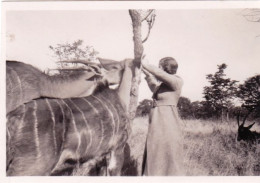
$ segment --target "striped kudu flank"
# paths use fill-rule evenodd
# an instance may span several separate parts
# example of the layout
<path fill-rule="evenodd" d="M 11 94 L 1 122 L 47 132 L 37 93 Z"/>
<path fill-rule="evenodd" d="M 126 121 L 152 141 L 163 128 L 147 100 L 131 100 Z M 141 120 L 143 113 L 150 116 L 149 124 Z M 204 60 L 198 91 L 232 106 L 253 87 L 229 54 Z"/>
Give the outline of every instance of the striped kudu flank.
<path fill-rule="evenodd" d="M 30 101 L 41 97 L 60 98 L 78 97 L 89 96 L 93 91 L 97 85 L 96 79 L 102 80 L 102 76 L 92 70 L 85 70 L 73 75 L 67 76 L 50 76 L 42 72 L 36 68 L 30 65 L 21 62 L 13 61 L 7 61 L 6 64 L 6 111 L 7 113 L 15 109 L 20 105 Z"/>
<path fill-rule="evenodd" d="M 130 132 L 130 123 L 126 113 L 130 100 L 130 89 L 132 76 L 131 61 L 127 60 L 116 64 L 112 64 L 110 68 L 110 76 L 115 75 L 116 78 L 119 72 L 121 80 L 118 89 L 113 90 L 104 85 L 97 90 L 90 96 L 78 98 L 57 99 L 43 98 L 37 99 L 22 105 L 7 115 L 7 176 L 40 175 L 63 175 L 65 172 L 70 173 L 76 167 L 85 162 L 97 162 L 109 156 L 107 175 L 120 175 L 124 160 L 124 148 Z"/>

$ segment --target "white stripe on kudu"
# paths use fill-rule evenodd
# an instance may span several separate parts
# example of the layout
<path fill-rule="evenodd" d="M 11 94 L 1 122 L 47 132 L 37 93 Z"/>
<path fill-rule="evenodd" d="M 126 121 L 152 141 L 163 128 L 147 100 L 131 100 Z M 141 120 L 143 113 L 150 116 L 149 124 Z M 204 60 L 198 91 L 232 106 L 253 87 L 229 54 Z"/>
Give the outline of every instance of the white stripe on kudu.
<path fill-rule="evenodd" d="M 11 137 L 11 135 L 9 130 L 6 126 L 7 138 L 8 139 L 12 138 Z"/>
<path fill-rule="evenodd" d="M 111 110 L 109 110 L 108 106 L 103 102 L 101 102 L 103 101 L 96 96 L 94 95 L 91 95 L 98 100 L 103 106 L 105 106 L 110 115 L 111 115 L 113 127 L 113 132 L 111 140 L 113 142 L 114 141 L 115 129 L 115 122 L 113 112 L 112 114 Z"/>
<path fill-rule="evenodd" d="M 13 88 L 13 83 L 11 79 L 11 77 L 6 77 L 6 79 L 7 79 L 11 82 L 7 82 L 10 83 L 11 87 L 9 88 L 13 89 L 14 87 Z M 12 70 L 12 69 L 11 68 L 11 70 Z M 8 93 L 7 92 L 7 94 L 8 94 Z"/>
<path fill-rule="evenodd" d="M 22 104 L 23 110 L 22 116 L 20 122 L 18 126 L 17 133 L 17 134 L 22 136 L 23 134 L 22 133 L 22 129 L 24 124 L 24 120 L 26 109 L 24 104 Z"/>
<path fill-rule="evenodd" d="M 63 108 L 59 102 L 58 100 L 54 100 L 59 106 L 61 110 L 63 119 L 62 123 L 63 121 L 63 129 L 62 142 L 66 142 L 65 141 L 66 130 L 65 115 Z M 62 143 L 62 145 L 61 149 L 63 149 L 63 147 L 64 143 Z"/>
<path fill-rule="evenodd" d="M 116 133 L 118 133 L 119 129 L 119 119 L 120 121 L 119 117 L 118 112 L 117 110 L 111 102 L 104 97 L 102 95 L 101 98 L 105 101 L 110 104 L 110 105 L 114 110 L 117 116 L 118 121 L 116 122 L 118 122 L 117 125 Z"/>
<path fill-rule="evenodd" d="M 73 113 L 71 109 L 64 100 L 61 100 L 67 107 L 70 111 L 71 113 L 72 120 L 74 128 L 74 129 L 78 137 L 78 143 L 76 153 L 77 158 L 76 156 L 77 159 L 79 156 L 78 157 L 79 153 L 78 154 L 81 143 L 80 133 L 79 132 L 76 125 L 75 120 Z"/>
<path fill-rule="evenodd" d="M 70 99 L 69 100 L 81 114 L 88 130 L 87 131 L 89 132 L 90 136 L 90 141 L 87 147 L 86 146 L 86 151 L 85 151 L 86 153 L 88 149 L 92 144 L 92 137 L 93 139 L 92 135 L 92 131 L 89 126 L 87 119 L 86 119 L 84 114 L 82 110 Z"/>
<path fill-rule="evenodd" d="M 101 118 L 101 138 L 99 142 L 99 145 L 97 147 L 95 152 L 97 152 L 101 146 L 102 143 L 104 138 L 103 120 Z M 87 102 L 90 106 L 95 112 L 98 116 L 98 110 L 85 98 L 81 98 L 86 102 Z"/>
<path fill-rule="evenodd" d="M 49 103 L 48 99 L 45 99 L 45 103 L 46 102 L 48 107 L 51 114 L 51 118 L 53 123 L 53 128 L 52 130 L 53 134 L 53 138 L 54 146 L 55 156 L 57 153 L 57 147 L 56 134 L 55 130 L 56 128 L 55 117 L 53 111 L 53 110 L 50 103 Z"/>
<path fill-rule="evenodd" d="M 14 72 L 17 78 L 19 86 L 20 92 L 21 97 L 20 95 L 20 101 L 22 102 L 23 97 L 23 93 L 21 81 L 19 76 L 16 71 L 12 69 Z"/>
<path fill-rule="evenodd" d="M 8 96 L 6 97 L 9 97 L 10 101 L 9 105 L 12 106 L 13 102 L 13 98 L 10 97 L 12 95 L 10 94 L 14 92 L 12 91 L 13 89 L 14 88 L 13 85 L 11 78 L 12 77 L 8 77 L 6 78 L 10 81 L 8 82 L 5 84 L 7 85 L 7 83 L 9 83 L 10 85 L 11 91 L 9 92 L 7 92 L 7 94 Z M 9 107 L 8 104 L 9 103 L 6 103 L 8 105 L 5 105 Z M 8 89 L 9 88 L 6 88 L 6 92 Z"/>
<path fill-rule="evenodd" d="M 38 130 L 38 121 L 36 113 L 37 109 L 37 103 L 34 99 L 33 103 L 34 103 L 33 113 L 34 119 L 34 129 L 35 143 L 37 155 L 35 156 L 38 158 L 41 156 L 40 149 L 39 137 Z"/>

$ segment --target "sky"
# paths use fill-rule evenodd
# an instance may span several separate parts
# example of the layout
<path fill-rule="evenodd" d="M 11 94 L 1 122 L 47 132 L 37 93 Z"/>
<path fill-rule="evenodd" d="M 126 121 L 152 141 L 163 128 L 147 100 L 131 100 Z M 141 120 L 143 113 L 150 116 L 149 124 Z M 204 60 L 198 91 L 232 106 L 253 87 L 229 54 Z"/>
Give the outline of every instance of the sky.
<path fill-rule="evenodd" d="M 209 84 L 206 79 L 206 75 L 215 73 L 217 70 L 217 66 L 225 62 L 228 66 L 226 70 L 227 77 L 237 80 L 241 83 L 250 77 L 260 73 L 260 23 L 249 22 L 242 15 L 244 9 L 181 9 L 163 10 L 157 9 L 155 22 L 148 40 L 144 45 L 144 52 L 150 64 L 158 65 L 159 60 L 164 57 L 169 56 L 174 57 L 179 64 L 178 75 L 182 77 L 184 81 L 182 96 L 189 98 L 192 101 L 203 100 L 203 87 Z M 99 53 L 98 57 L 120 60 L 127 58 L 133 58 L 133 52 L 132 29 L 131 20 L 127 10 L 110 10 L 78 10 L 73 11 L 69 10 L 49 11 L 8 11 L 6 15 L 6 32 L 7 36 L 6 49 L 6 58 L 9 60 L 16 60 L 28 63 L 42 70 L 49 68 L 55 68 L 56 64 L 49 47 L 50 45 L 54 46 L 59 43 L 70 43 L 81 38 L 86 45 L 93 46 Z M 143 79 L 140 86 L 139 100 L 151 98 L 151 94 L 144 79 Z M 146 25 L 143 28 L 144 35 L 146 31 Z"/>

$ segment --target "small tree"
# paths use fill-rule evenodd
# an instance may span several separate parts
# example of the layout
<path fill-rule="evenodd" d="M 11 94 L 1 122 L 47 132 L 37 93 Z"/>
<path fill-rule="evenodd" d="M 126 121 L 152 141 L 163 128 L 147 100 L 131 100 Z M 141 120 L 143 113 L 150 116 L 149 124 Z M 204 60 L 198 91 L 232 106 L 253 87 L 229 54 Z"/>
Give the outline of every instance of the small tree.
<path fill-rule="evenodd" d="M 260 75 L 255 75 L 255 76 L 248 78 L 244 83 L 239 85 L 237 95 L 241 100 L 243 104 L 241 105 L 244 107 L 248 110 L 250 111 L 254 111 L 255 117 L 260 117 Z"/>
<path fill-rule="evenodd" d="M 238 114 L 240 117 L 246 116 L 248 114 L 248 110 L 245 108 L 240 106 L 236 106 L 231 108 L 230 109 L 230 117 L 234 119 L 237 119 Z M 249 118 L 250 120 L 250 117 Z"/>
<path fill-rule="evenodd" d="M 188 118 L 192 118 L 192 107 L 190 99 L 189 99 L 185 97 L 180 97 L 180 98 L 177 105 L 181 118 L 188 119 Z"/>
<path fill-rule="evenodd" d="M 205 101 L 196 101 L 191 103 L 192 109 L 192 114 L 194 118 L 199 119 L 208 119 L 216 117 L 217 112 L 212 106 L 209 102 Z"/>
<path fill-rule="evenodd" d="M 200 102 L 198 101 L 194 101 L 196 102 L 192 102 L 191 105 L 192 116 L 194 119 L 198 119 L 199 117 L 198 112 L 199 114 L 200 108 Z"/>
<path fill-rule="evenodd" d="M 76 61 L 81 61 L 84 65 L 84 61 L 92 61 L 96 60 L 98 53 L 92 46 L 85 46 L 83 40 L 77 40 L 72 43 L 58 44 L 55 46 L 49 46 L 50 50 L 52 51 L 54 56 L 57 60 L 58 69 L 62 75 L 64 73 L 66 74 L 72 72 L 65 69 L 75 68 L 78 68 L 80 62 L 73 62 Z M 81 67 L 85 67 L 82 64 Z"/>
<path fill-rule="evenodd" d="M 227 119 L 228 121 L 228 110 L 232 104 L 232 100 L 235 96 L 237 89 L 236 83 L 238 82 L 229 78 L 225 78 L 226 75 L 225 75 L 224 71 L 227 67 L 228 66 L 224 63 L 220 65 L 218 65 L 218 71 L 214 74 L 208 74 L 206 77 L 210 84 L 210 86 L 208 86 L 204 87 L 204 92 L 203 90 L 204 97 L 209 104 L 218 112 L 220 111 L 222 122 L 224 119 L 224 112 L 226 109 Z"/>
<path fill-rule="evenodd" d="M 145 116 L 149 114 L 151 110 L 153 102 L 154 101 L 147 99 L 143 99 L 145 100 L 142 100 L 139 104 L 137 108 L 136 115 L 137 116 Z"/>

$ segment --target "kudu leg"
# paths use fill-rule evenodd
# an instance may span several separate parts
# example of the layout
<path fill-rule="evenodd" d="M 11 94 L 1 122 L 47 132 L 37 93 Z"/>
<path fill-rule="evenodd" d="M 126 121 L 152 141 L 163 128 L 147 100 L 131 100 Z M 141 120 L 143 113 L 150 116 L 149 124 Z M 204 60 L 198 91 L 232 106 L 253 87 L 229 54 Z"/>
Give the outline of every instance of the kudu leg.
<path fill-rule="evenodd" d="M 108 176 L 120 176 L 123 167 L 125 155 L 124 150 L 125 146 L 127 142 L 128 136 L 128 132 L 126 129 L 121 135 L 121 136 L 117 141 L 115 144 L 117 144 L 111 151 L 109 160 L 107 164 L 108 164 L 107 173 Z"/>
<path fill-rule="evenodd" d="M 106 155 L 102 158 L 103 159 L 96 164 L 97 174 L 95 175 L 100 176 L 107 176 L 107 171 L 108 173 L 107 166 L 108 168 L 107 164 L 108 160 L 109 162 L 108 158 L 109 160 L 110 155 Z"/>
<path fill-rule="evenodd" d="M 107 169 L 108 176 L 120 176 L 124 161 L 124 146 L 122 146 L 116 149 L 111 151 L 111 155 L 108 163 L 108 169 L 107 167 L 108 171 Z"/>
<path fill-rule="evenodd" d="M 61 154 L 59 160 L 56 164 L 55 166 L 52 170 L 50 174 L 51 176 L 64 175 L 66 173 L 71 174 L 73 170 L 78 162 L 74 159 L 72 159 L 76 157 L 75 156 L 72 152 L 68 150 L 64 150 Z"/>

